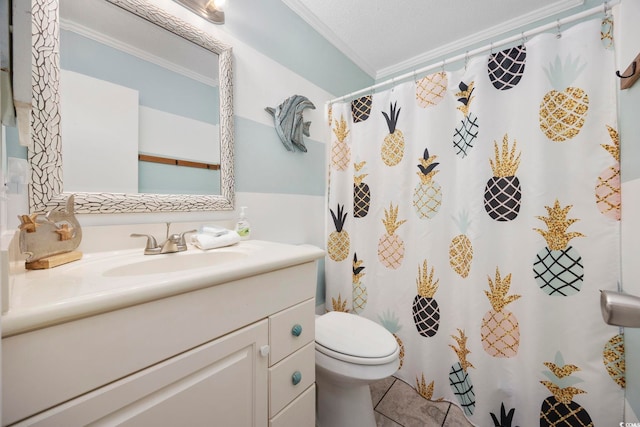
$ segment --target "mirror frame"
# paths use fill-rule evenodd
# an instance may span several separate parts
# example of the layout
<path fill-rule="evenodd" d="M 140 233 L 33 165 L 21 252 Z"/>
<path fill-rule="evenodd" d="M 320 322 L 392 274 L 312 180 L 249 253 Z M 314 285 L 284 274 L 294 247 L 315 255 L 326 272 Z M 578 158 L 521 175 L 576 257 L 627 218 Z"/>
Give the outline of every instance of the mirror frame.
<path fill-rule="evenodd" d="M 230 210 L 234 209 L 234 139 L 232 47 L 210 36 L 201 30 L 142 0 L 105 0 L 219 55 L 220 106 L 220 175 L 221 195 L 139 194 L 99 192 L 63 192 L 62 151 L 59 80 L 60 73 L 59 56 L 59 0 L 32 0 L 32 102 L 31 139 L 28 151 L 28 161 L 31 167 L 31 179 L 29 185 L 29 201 L 31 213 L 63 209 L 69 196 L 75 195 L 75 213 L 134 213 L 207 211 Z"/>

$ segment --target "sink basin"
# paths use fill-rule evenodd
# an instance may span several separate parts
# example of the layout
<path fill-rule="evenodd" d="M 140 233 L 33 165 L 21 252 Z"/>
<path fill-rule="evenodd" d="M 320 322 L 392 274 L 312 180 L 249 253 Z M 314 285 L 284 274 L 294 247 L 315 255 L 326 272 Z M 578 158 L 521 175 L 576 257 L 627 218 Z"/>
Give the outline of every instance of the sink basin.
<path fill-rule="evenodd" d="M 111 277 L 130 276 L 154 274 L 166 274 L 178 271 L 190 270 L 207 267 L 211 267 L 236 261 L 247 257 L 247 253 L 231 251 L 214 251 L 210 252 L 188 252 L 172 254 L 155 255 L 145 256 L 149 259 L 130 263 L 109 269 L 103 272 L 103 276 Z"/>

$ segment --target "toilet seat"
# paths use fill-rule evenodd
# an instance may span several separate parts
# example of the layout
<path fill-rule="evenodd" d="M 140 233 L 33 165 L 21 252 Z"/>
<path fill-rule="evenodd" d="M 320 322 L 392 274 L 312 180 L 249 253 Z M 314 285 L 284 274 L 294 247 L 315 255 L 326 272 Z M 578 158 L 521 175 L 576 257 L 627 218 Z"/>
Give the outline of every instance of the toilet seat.
<path fill-rule="evenodd" d="M 367 365 L 378 365 L 388 363 L 398 358 L 399 348 L 394 336 L 382 326 L 366 318 L 342 312 L 332 311 L 316 319 L 315 327 L 316 331 L 315 346 L 317 351 L 335 359 L 351 363 Z"/>

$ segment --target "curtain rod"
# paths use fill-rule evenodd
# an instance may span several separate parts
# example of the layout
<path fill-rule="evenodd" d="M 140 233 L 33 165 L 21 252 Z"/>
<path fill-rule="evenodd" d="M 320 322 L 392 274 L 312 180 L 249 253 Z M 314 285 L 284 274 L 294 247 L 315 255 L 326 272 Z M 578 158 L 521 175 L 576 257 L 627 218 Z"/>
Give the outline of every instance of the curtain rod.
<path fill-rule="evenodd" d="M 481 47 L 415 70 L 356 91 L 340 97 L 327 101 L 326 104 L 330 105 L 356 96 L 394 83 L 440 67 L 444 67 L 446 63 L 450 63 L 469 58 L 492 49 L 498 46 L 504 45 L 536 35 L 555 28 L 559 30 L 560 26 L 565 25 L 602 12 L 606 13 L 613 6 L 619 4 L 621 0 L 610 0 L 604 2 L 602 6 L 598 6 L 556 21 L 536 28 Z"/>

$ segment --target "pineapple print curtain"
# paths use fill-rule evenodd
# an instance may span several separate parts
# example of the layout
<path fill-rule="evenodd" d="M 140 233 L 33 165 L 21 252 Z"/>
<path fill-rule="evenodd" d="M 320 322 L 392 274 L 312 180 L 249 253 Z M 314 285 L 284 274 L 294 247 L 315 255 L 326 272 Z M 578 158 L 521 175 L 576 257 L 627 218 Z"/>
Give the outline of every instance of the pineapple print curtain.
<path fill-rule="evenodd" d="M 624 350 L 619 329 L 605 325 L 599 312 L 599 289 L 617 289 L 620 274 L 619 249 L 620 191 L 615 81 L 610 19 L 585 22 L 557 34 L 542 34 L 521 45 L 470 59 L 465 70 L 439 72 L 374 95 L 332 106 L 327 234 L 327 310 L 344 310 L 378 321 L 394 334 L 401 347 L 401 366 L 396 375 L 429 399 L 444 399 L 458 404 L 476 425 L 611 425 L 623 420 Z"/>

